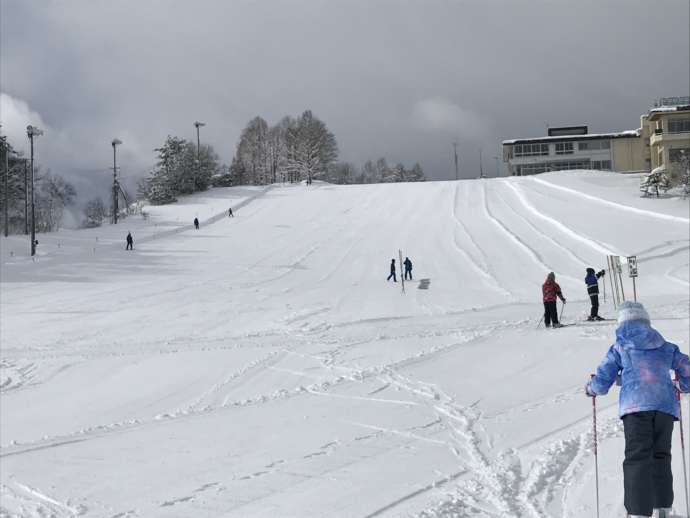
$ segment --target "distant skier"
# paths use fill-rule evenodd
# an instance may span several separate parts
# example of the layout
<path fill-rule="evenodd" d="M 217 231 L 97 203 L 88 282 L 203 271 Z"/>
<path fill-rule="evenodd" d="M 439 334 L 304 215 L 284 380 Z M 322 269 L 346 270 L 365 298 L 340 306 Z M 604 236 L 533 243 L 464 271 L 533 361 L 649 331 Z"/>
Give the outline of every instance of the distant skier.
<path fill-rule="evenodd" d="M 395 283 L 396 281 L 397 283 L 396 271 L 395 258 L 391 260 L 390 270 L 390 274 L 387 279 L 389 282 L 392 277 Z"/>
<path fill-rule="evenodd" d="M 594 321 L 605 320 L 598 315 L 599 302 L 598 299 L 599 290 L 598 283 L 598 279 L 606 274 L 604 269 L 596 273 L 592 267 L 585 269 L 587 274 L 584 281 L 586 284 L 591 303 L 591 308 L 590 315 L 587 320 L 590 321 Z"/>
<path fill-rule="evenodd" d="M 668 342 L 652 327 L 648 313 L 641 303 L 627 301 L 620 305 L 615 341 L 598 367 L 596 374 L 585 386 L 587 396 L 593 397 L 606 394 L 620 372 L 622 384 L 619 397 L 619 415 L 623 422 L 625 441 L 625 459 L 623 463 L 624 489 L 624 505 L 631 518 L 656 517 L 669 518 L 674 497 L 671 461 L 671 448 L 674 423 L 680 417 L 680 404 L 676 388 L 669 375 L 669 370 L 674 370 L 680 392 L 690 392 L 690 360 L 675 344 Z"/>
<path fill-rule="evenodd" d="M 404 280 L 408 280 L 408 274 L 409 276 L 409 280 L 412 280 L 412 264 L 411 260 L 407 257 L 406 257 L 404 263 L 403 261 L 404 269 Z"/>
<path fill-rule="evenodd" d="M 127 235 L 126 238 L 126 250 L 133 250 L 133 238 L 130 231 Z"/>
<path fill-rule="evenodd" d="M 197 231 L 199 228 L 199 221 L 197 217 L 195 217 L 194 220 L 194 226 Z"/>
<path fill-rule="evenodd" d="M 229 207 L 228 212 L 228 217 L 234 217 L 234 215 L 231 207 L 230 209 Z"/>
<path fill-rule="evenodd" d="M 544 308 L 545 309 L 544 318 L 546 328 L 553 326 L 555 328 L 562 327 L 558 320 L 557 301 L 557 297 L 561 299 L 564 304 L 566 300 L 563 296 L 560 286 L 555 281 L 555 272 L 550 272 L 547 276 L 546 280 L 542 287 Z"/>

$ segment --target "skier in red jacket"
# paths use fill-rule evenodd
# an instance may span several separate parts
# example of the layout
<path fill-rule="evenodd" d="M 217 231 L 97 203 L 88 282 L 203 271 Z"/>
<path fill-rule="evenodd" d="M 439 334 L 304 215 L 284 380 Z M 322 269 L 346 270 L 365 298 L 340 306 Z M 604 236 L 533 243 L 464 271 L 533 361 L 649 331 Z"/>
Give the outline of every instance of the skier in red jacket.
<path fill-rule="evenodd" d="M 545 325 L 547 328 L 552 326 L 553 328 L 562 327 L 558 320 L 557 303 L 557 297 L 561 299 L 564 304 L 567 300 L 564 298 L 559 284 L 555 282 L 555 276 L 554 272 L 550 272 L 548 275 L 546 280 L 542 287 L 544 308 L 545 310 L 544 317 Z"/>

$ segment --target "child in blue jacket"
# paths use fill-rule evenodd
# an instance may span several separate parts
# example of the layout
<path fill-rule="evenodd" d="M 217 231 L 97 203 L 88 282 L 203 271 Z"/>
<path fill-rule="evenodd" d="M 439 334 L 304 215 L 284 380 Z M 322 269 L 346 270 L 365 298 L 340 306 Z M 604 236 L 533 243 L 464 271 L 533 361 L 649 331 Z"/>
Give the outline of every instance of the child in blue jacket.
<path fill-rule="evenodd" d="M 606 394 L 620 372 L 622 384 L 619 400 L 619 415 L 623 421 L 625 438 L 624 483 L 624 501 L 627 512 L 633 517 L 650 517 L 655 510 L 658 516 L 667 516 L 673 503 L 673 482 L 671 468 L 671 441 L 674 423 L 680 416 L 680 405 L 669 370 L 674 370 L 681 392 L 690 392 L 690 360 L 676 345 L 666 341 L 651 325 L 649 316 L 642 304 L 635 302 L 624 302 L 619 308 L 619 326 L 616 330 L 616 340 L 597 369 L 596 375 L 588 382 L 585 388 L 587 395 L 592 397 Z"/>

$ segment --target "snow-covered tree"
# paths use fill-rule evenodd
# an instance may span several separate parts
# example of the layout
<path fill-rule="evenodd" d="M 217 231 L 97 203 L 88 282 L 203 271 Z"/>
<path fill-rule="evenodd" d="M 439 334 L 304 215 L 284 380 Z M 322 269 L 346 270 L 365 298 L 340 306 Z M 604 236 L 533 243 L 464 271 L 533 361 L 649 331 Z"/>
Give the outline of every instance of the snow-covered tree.
<path fill-rule="evenodd" d="M 104 219 L 106 219 L 108 215 L 108 211 L 103 201 L 99 196 L 90 200 L 86 205 L 84 209 L 84 214 L 85 218 L 82 225 L 87 228 L 100 227 Z"/>
<path fill-rule="evenodd" d="M 331 165 L 336 161 L 338 154 L 337 144 L 334 135 L 329 131 L 324 123 L 307 110 L 297 120 L 287 131 L 287 168 L 289 173 L 296 175 L 299 179 L 310 180 L 324 176 Z"/>
<path fill-rule="evenodd" d="M 405 177 L 405 181 L 414 182 L 425 181 L 426 179 L 424 173 L 420 164 L 419 163 L 415 163 L 412 169 L 406 172 Z"/>
<path fill-rule="evenodd" d="M 65 207 L 72 205 L 76 197 L 76 190 L 70 183 L 64 180 L 61 176 L 52 174 L 49 172 L 39 178 L 41 179 L 37 183 L 34 195 L 35 204 L 36 230 L 44 232 L 49 232 L 58 230 L 61 223 Z"/>

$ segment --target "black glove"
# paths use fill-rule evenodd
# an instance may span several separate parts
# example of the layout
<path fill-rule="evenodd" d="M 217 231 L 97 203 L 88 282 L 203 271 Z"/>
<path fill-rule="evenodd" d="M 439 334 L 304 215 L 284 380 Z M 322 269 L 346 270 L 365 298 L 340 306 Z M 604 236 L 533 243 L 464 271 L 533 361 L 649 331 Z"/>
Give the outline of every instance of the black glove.
<path fill-rule="evenodd" d="M 605 270 L 601 270 L 599 273 L 599 276 L 604 276 L 605 274 Z"/>

